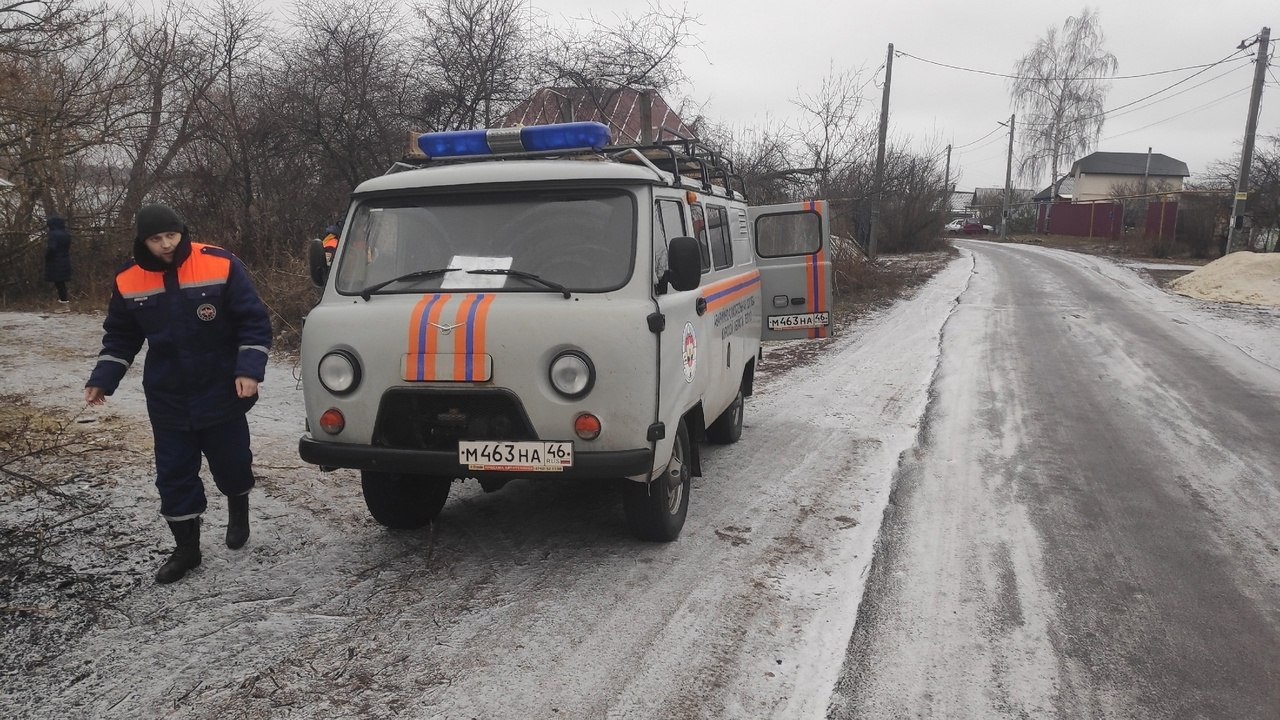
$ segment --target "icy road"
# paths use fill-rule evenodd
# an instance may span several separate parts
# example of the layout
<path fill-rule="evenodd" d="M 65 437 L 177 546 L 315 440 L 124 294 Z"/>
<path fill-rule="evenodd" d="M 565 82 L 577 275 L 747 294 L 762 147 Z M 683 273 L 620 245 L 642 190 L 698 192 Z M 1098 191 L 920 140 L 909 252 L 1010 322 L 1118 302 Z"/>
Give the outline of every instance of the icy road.
<path fill-rule="evenodd" d="M 431 531 L 392 534 L 367 518 L 355 472 L 320 473 L 295 456 L 303 405 L 289 362 L 274 364 L 251 419 L 260 477 L 249 547 L 236 553 L 219 544 L 226 503 L 214 497 L 206 521 L 204 565 L 179 584 L 155 587 L 149 577 L 171 542 L 157 512 L 138 371 L 109 403 L 72 425 L 118 443 L 83 456 L 81 463 L 23 470 L 61 488 L 62 496 L 27 492 L 0 507 L 5 527 L 38 513 L 66 513 L 50 552 L 87 575 L 109 569 L 127 580 L 110 605 L 83 616 L 59 596 L 21 599 L 37 622 L 13 623 L 0 642 L 0 707 L 15 717 L 368 718 L 681 718 L 1250 716 L 1278 706 L 1277 454 L 1260 444 L 1269 412 L 1273 451 L 1280 359 L 1276 312 L 1214 306 L 1169 295 L 1109 261 L 1026 247 L 964 242 L 962 253 L 914 296 L 849 326 L 809 364 L 767 374 L 748 403 L 743 438 L 734 446 L 707 446 L 683 535 L 672 545 L 644 544 L 628 536 L 615 487 L 602 483 L 516 481 L 493 495 L 461 482 Z M 0 394 L 17 394 L 71 417 L 98 346 L 101 316 L 0 313 Z M 73 494 L 83 495 L 88 511 L 67 509 Z"/>

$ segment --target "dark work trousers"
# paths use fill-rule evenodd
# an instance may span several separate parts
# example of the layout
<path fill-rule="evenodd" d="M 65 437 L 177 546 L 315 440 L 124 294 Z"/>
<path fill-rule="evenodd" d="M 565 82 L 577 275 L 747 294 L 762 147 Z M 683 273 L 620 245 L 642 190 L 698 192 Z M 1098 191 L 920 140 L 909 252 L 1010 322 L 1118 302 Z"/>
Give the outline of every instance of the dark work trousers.
<path fill-rule="evenodd" d="M 236 419 L 211 427 L 190 431 L 153 428 L 157 475 L 156 483 L 161 499 L 161 514 L 169 521 L 185 520 L 200 514 L 208 507 L 203 482 L 200 475 L 202 453 L 207 462 L 215 483 L 221 493 L 229 497 L 248 493 L 254 486 L 249 430 L 246 416 L 240 415 Z"/>
<path fill-rule="evenodd" d="M 68 302 L 69 300 L 68 290 L 66 282 L 62 281 L 54 281 L 54 285 L 59 299 L 62 302 Z"/>

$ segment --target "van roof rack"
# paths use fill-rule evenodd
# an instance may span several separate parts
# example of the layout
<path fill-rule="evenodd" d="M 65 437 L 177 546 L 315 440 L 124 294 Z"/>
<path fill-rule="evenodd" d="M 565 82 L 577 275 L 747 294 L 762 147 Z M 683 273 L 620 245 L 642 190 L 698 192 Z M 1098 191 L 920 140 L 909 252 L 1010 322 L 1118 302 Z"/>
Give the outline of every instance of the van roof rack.
<path fill-rule="evenodd" d="M 608 145 L 610 131 L 603 123 L 579 122 L 550 125 L 443 132 L 422 134 L 411 133 L 408 152 L 388 169 L 386 174 L 429 166 L 479 161 L 517 159 L 603 159 L 632 164 L 639 163 L 670 174 L 674 187 L 684 187 L 685 180 L 693 180 L 703 193 L 724 194 L 733 199 L 747 199 L 744 179 L 735 172 L 731 161 L 696 138 L 665 139 L 651 144 Z"/>

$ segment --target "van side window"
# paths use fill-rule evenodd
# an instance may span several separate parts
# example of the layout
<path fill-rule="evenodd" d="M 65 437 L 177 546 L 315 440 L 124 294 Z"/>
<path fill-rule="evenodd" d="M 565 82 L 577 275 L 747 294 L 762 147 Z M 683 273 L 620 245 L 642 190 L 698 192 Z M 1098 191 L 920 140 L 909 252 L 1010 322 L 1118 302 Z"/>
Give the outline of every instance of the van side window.
<path fill-rule="evenodd" d="M 763 257 L 776 257 L 814 254 L 822 247 L 821 222 L 820 216 L 811 212 L 801 212 L 765 216 L 757 218 L 755 230 L 757 254 Z"/>
<path fill-rule="evenodd" d="M 727 210 L 723 207 L 710 205 L 706 208 L 710 216 L 709 235 L 712 263 L 716 269 L 723 269 L 732 265 L 732 253 L 729 230 Z"/>
<path fill-rule="evenodd" d="M 690 210 L 693 222 L 694 236 L 698 242 L 700 248 L 702 273 L 709 272 L 711 265 L 711 260 L 706 220 L 703 207 L 699 204 L 690 204 Z"/>
<path fill-rule="evenodd" d="M 686 235 L 682 205 L 676 200 L 658 200 L 654 205 L 653 226 L 654 279 L 655 284 L 661 279 L 668 269 L 668 260 L 667 247 L 670 239 Z"/>

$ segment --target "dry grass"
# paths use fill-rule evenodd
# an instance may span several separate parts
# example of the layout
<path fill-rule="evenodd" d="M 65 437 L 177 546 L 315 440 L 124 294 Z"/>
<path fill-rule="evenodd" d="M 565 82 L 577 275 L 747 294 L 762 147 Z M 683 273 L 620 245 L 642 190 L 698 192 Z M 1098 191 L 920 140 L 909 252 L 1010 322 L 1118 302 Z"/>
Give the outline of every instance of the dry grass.
<path fill-rule="evenodd" d="M 1081 237 L 1064 235 L 1025 233 L 1009 236 L 1009 242 L 1032 244 L 1095 255 L 1143 260 L 1157 261 L 1163 263 L 1186 264 L 1193 266 L 1200 266 L 1210 262 L 1211 258 L 1191 258 L 1185 255 L 1179 256 L 1164 256 L 1154 250 L 1151 242 L 1139 237 L 1123 237 L 1117 240 L 1104 237 Z M 999 242 L 999 236 L 986 236 L 980 239 Z"/>
<path fill-rule="evenodd" d="M 862 317 L 873 310 L 887 306 L 898 300 L 909 296 L 915 290 L 926 283 L 956 255 L 956 249 L 879 256 L 873 263 L 859 253 L 836 254 L 833 259 L 833 328 L 835 337 L 845 333 Z M 784 370 L 807 365 L 815 361 L 826 348 L 826 342 L 797 342 L 772 346 L 766 352 L 766 362 L 757 368 L 756 381 L 762 386 L 770 382 Z"/>
<path fill-rule="evenodd" d="M 868 310 L 886 305 L 906 296 L 929 280 L 955 256 L 957 250 L 950 248 L 944 250 L 880 256 L 874 263 L 860 255 L 840 256 L 833 259 L 833 274 L 835 323 L 838 328 L 851 322 Z"/>

